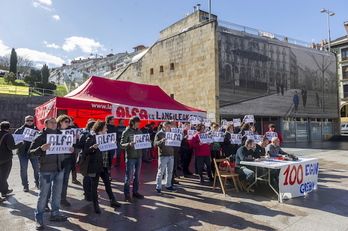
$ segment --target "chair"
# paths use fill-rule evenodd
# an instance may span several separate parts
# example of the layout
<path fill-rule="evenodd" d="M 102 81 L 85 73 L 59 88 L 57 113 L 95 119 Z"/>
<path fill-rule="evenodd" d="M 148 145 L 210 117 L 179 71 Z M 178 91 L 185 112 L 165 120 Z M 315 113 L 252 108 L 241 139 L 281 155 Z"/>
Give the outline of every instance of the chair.
<path fill-rule="evenodd" d="M 239 188 L 237 187 L 241 187 L 238 174 L 232 172 L 232 170 L 230 166 L 230 161 L 226 158 L 220 159 L 216 159 L 214 158 L 213 160 L 215 168 L 214 181 L 213 186 L 213 190 L 218 187 L 222 189 L 223 194 L 226 196 L 226 191 L 236 190 L 238 192 L 239 192 Z M 228 189 L 226 190 L 226 180 L 229 179 L 229 178 L 233 180 L 234 186 L 234 188 Z M 228 163 L 227 164 L 226 170 L 220 170 L 220 164 L 224 162 Z M 219 178 L 220 186 L 216 186 L 216 178 Z M 224 179 L 224 180 L 222 179 L 223 177 Z"/>

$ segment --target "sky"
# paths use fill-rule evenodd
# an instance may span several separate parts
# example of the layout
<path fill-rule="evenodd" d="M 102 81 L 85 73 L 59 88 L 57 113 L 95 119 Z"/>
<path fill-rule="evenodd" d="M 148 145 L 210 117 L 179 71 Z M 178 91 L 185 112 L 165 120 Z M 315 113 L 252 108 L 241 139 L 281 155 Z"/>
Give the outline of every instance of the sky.
<path fill-rule="evenodd" d="M 11 49 L 15 48 L 18 55 L 27 57 L 35 62 L 36 67 L 41 68 L 45 63 L 51 68 L 60 66 L 64 63 L 68 64 L 74 59 L 102 56 L 112 53 L 132 52 L 134 47 L 141 45 L 150 46 L 158 40 L 160 31 L 185 17 L 185 14 L 193 13 L 193 6 L 201 3 L 201 10 L 208 11 L 208 0 L 120 0 L 0 0 L 1 9 L 0 18 L 0 56 L 9 54 Z M 319 11 L 324 8 L 336 14 L 330 17 L 331 41 L 347 34 L 343 24 L 348 18 L 346 0 L 325 1 L 321 0 L 296 0 L 290 1 L 268 0 L 246 0 L 242 1 L 230 0 L 211 0 L 211 13 L 217 16 L 221 20 L 304 41 L 318 43 L 322 40 L 328 38 L 327 14 Z"/>

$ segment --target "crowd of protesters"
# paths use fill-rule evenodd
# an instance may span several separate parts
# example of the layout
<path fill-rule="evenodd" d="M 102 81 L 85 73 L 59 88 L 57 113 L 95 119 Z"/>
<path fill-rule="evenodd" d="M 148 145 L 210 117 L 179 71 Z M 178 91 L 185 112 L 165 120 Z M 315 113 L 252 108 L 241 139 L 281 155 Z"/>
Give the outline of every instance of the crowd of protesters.
<path fill-rule="evenodd" d="M 235 162 L 235 170 L 240 176 L 244 190 L 253 181 L 255 169 L 249 166 L 243 166 L 240 161 L 258 161 L 262 158 L 267 158 L 269 152 L 273 156 L 287 155 L 279 146 L 282 142 L 282 137 L 275 129 L 275 124 L 270 124 L 268 131 L 276 134 L 271 143 L 265 134 L 257 143 L 252 139 L 248 138 L 248 134 L 258 135 L 254 123 L 244 123 L 235 128 L 232 123 L 222 126 L 212 122 L 209 127 L 202 123 L 194 124 L 169 121 L 160 122 L 156 125 L 153 121 L 141 128 L 140 118 L 135 116 L 129 119 L 129 123 L 126 127 L 124 119 L 118 119 L 118 125 L 115 125 L 115 118 L 111 115 L 106 117 L 105 121 L 90 119 L 81 133 L 73 135 L 76 140 L 73 146 L 65 154 L 46 154 L 52 145 L 47 141 L 47 134 L 61 134 L 70 129 L 79 127 L 69 115 L 61 115 L 57 118 L 49 117 L 44 120 L 44 127 L 40 132 L 34 124 L 34 117 L 30 115 L 25 117 L 24 125 L 17 129 L 14 134 L 21 135 L 27 127 L 38 132 L 32 141 L 21 141 L 16 144 L 12 135 L 9 134 L 10 123 L 6 121 L 0 123 L 0 192 L 4 198 L 13 192 L 7 182 L 12 166 L 12 150 L 16 150 L 20 165 L 20 176 L 24 192 L 29 192 L 28 165 L 30 161 L 34 174 L 34 183 L 39 192 L 35 212 L 36 230 L 44 229 L 44 213 L 50 211 L 50 221 L 64 221 L 68 218 L 60 213 L 60 205 L 71 206 L 67 196 L 70 172 L 72 173 L 71 184 L 82 184 L 77 179 L 76 165 L 85 161 L 86 165 L 83 176 L 84 199 L 93 202 L 94 213 L 101 214 L 97 191 L 100 177 L 103 182 L 112 207 L 120 207 L 121 205 L 115 198 L 111 184 L 111 168 L 120 166 L 123 154 L 125 163 L 124 200 L 131 204 L 134 198 L 141 199 L 146 197 L 139 192 L 140 175 L 142 163 L 149 163 L 157 159 L 158 165 L 157 173 L 154 177 L 157 196 L 162 194 L 162 179 L 165 179 L 165 185 L 166 191 L 175 192 L 174 184 L 179 184 L 177 170 L 182 170 L 184 177 L 190 177 L 193 173 L 190 168 L 192 160 L 194 161 L 194 171 L 199 177 L 199 183 L 205 183 L 205 172 L 209 181 L 213 181 L 216 170 L 212 160 L 222 158 L 229 158 L 231 162 Z M 117 133 L 116 140 L 117 149 L 101 151 L 95 137 L 107 133 Z M 182 137 L 180 146 L 172 146 L 166 145 L 166 133 L 171 132 L 174 127 L 182 130 Z M 134 135 L 149 134 L 151 144 L 151 148 L 135 149 Z M 215 132 L 223 135 L 223 139 L 218 141 L 204 142 L 199 138 L 201 133 L 205 133 L 212 137 Z M 232 143 L 232 134 L 241 134 L 242 138 L 240 143 Z M 115 157 L 116 163 L 112 165 Z M 80 171 L 82 174 L 82 163 Z"/>

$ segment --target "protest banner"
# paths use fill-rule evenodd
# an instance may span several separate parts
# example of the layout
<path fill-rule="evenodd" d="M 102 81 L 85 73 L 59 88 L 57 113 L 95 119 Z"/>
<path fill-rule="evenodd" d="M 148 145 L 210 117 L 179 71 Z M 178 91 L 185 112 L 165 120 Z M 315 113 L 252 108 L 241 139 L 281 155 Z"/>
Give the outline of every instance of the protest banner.
<path fill-rule="evenodd" d="M 203 119 L 203 124 L 207 127 L 211 126 L 211 122 L 213 122 L 209 119 Z"/>
<path fill-rule="evenodd" d="M 134 140 L 135 144 L 134 147 L 136 149 L 142 149 L 151 148 L 152 146 L 150 139 L 150 134 L 137 134 L 139 135 L 134 135 Z"/>
<path fill-rule="evenodd" d="M 106 134 L 96 135 L 96 143 L 99 144 L 98 149 L 101 151 L 105 151 L 112 150 L 117 148 L 116 139 L 116 133 L 108 133 Z"/>
<path fill-rule="evenodd" d="M 278 137 L 277 133 L 275 132 L 266 132 L 265 134 L 269 141 L 271 141 L 273 137 Z"/>
<path fill-rule="evenodd" d="M 198 124 L 202 123 L 201 122 L 201 118 L 197 116 L 190 116 L 188 120 L 189 121 L 191 125 Z"/>
<path fill-rule="evenodd" d="M 231 140 L 232 138 L 231 144 L 241 144 L 242 136 L 242 134 L 231 134 Z"/>
<path fill-rule="evenodd" d="M 72 129 L 61 130 L 62 134 L 68 134 L 66 135 L 70 134 L 73 135 L 74 139 L 75 137 L 74 142 L 73 144 L 76 144 L 77 136 L 76 136 L 77 134 L 80 135 L 83 129 L 77 128 L 70 128 Z"/>
<path fill-rule="evenodd" d="M 239 118 L 235 119 L 233 119 L 233 123 L 234 127 L 240 127 L 241 125 L 241 119 Z"/>
<path fill-rule="evenodd" d="M 220 126 L 224 129 L 226 129 L 228 124 L 231 124 L 232 122 L 233 121 L 228 121 L 224 120 L 223 122 L 222 120 L 222 126 Z"/>
<path fill-rule="evenodd" d="M 165 136 L 166 140 L 165 142 L 165 146 L 173 146 L 180 147 L 181 145 L 181 140 L 183 139 L 183 135 L 180 133 L 166 132 Z"/>
<path fill-rule="evenodd" d="M 257 143 L 261 140 L 263 136 L 261 135 L 254 135 L 254 139 L 255 143 Z"/>
<path fill-rule="evenodd" d="M 39 133 L 39 131 L 34 129 L 31 129 L 26 127 L 23 132 L 24 138 L 23 140 L 26 141 L 32 142 L 37 133 Z"/>
<path fill-rule="evenodd" d="M 198 136 L 201 142 L 204 143 L 212 143 L 213 141 L 209 134 L 205 133 L 199 133 Z"/>
<path fill-rule="evenodd" d="M 73 139 L 76 139 L 72 136 L 74 135 L 56 134 L 47 134 L 47 143 L 51 144 L 51 146 L 46 152 L 47 155 L 52 154 L 65 154 L 72 153 L 68 150 L 73 146 Z"/>
<path fill-rule="evenodd" d="M 253 132 L 254 131 L 244 131 L 244 133 L 248 136 L 250 136 L 254 135 Z"/>
<path fill-rule="evenodd" d="M 184 129 L 180 128 L 171 128 L 171 132 L 174 133 L 178 133 L 183 134 Z"/>
<path fill-rule="evenodd" d="M 187 133 L 188 138 L 187 136 L 188 141 L 189 140 L 192 140 L 193 136 L 195 135 L 197 131 L 195 130 L 188 130 Z"/>
<path fill-rule="evenodd" d="M 214 142 L 224 142 L 224 133 L 222 132 L 211 132 L 212 137 L 211 137 Z"/>
<path fill-rule="evenodd" d="M 247 123 L 254 123 L 254 115 L 245 115 L 244 118 L 244 122 Z"/>
<path fill-rule="evenodd" d="M 24 135 L 22 134 L 12 134 L 12 135 L 14 139 L 15 144 L 16 144 L 24 140 Z"/>

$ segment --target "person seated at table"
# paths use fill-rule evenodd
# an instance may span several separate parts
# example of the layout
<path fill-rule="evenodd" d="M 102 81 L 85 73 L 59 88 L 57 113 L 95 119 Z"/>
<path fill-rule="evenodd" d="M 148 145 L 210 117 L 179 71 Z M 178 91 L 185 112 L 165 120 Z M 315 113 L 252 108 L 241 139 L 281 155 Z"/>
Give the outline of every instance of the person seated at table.
<path fill-rule="evenodd" d="M 244 176 L 245 176 L 245 179 L 241 181 L 243 189 L 246 190 L 248 185 L 254 181 L 254 173 L 256 168 L 253 166 L 242 165 L 240 162 L 243 161 L 260 161 L 260 159 L 258 158 L 253 158 L 253 149 L 255 146 L 254 140 L 252 139 L 248 139 L 245 141 L 245 145 L 238 148 L 236 155 L 236 162 L 235 160 L 236 166 L 236 171 L 239 175 Z M 253 191 L 253 188 L 248 190 Z"/>
<path fill-rule="evenodd" d="M 266 153 L 266 149 L 265 149 L 266 147 L 269 143 L 269 141 L 267 137 L 262 137 L 260 141 L 256 144 L 256 148 L 255 148 L 253 157 L 256 158 L 267 158 Z"/>
<path fill-rule="evenodd" d="M 282 150 L 280 146 L 280 139 L 277 137 L 273 137 L 271 143 L 267 145 L 266 149 L 266 153 L 271 157 L 287 157 L 288 155 L 288 153 Z"/>

